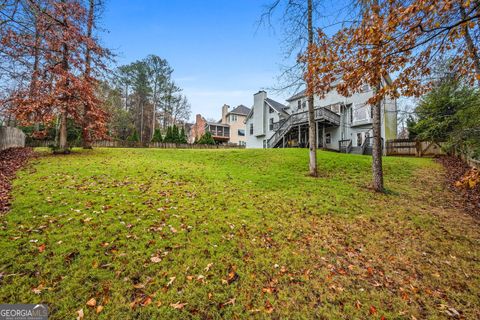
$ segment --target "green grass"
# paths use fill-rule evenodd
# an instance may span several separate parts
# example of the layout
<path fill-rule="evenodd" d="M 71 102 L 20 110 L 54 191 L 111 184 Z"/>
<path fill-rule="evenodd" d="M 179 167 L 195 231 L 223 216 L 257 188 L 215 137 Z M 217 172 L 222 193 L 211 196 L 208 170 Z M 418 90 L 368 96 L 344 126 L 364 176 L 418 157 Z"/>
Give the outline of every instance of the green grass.
<path fill-rule="evenodd" d="M 479 226 L 475 220 L 451 205 L 451 194 L 443 188 L 441 167 L 429 159 L 385 158 L 384 165 L 387 195 L 377 194 L 370 190 L 370 157 L 319 152 L 320 179 L 307 177 L 308 155 L 306 150 L 166 150 L 144 149 L 98 149 L 88 151 L 77 150 L 69 156 L 52 156 L 43 151 L 15 180 L 13 209 L 0 219 L 0 302 L 5 303 L 48 303 L 52 319 L 73 319 L 82 308 L 86 319 L 186 319 L 259 318 L 326 319 L 379 318 L 394 319 L 447 319 L 453 307 L 466 319 L 480 318 Z M 91 297 L 104 308 L 99 314 L 85 304 Z M 178 302 L 187 304 L 180 310 L 171 306 Z"/>

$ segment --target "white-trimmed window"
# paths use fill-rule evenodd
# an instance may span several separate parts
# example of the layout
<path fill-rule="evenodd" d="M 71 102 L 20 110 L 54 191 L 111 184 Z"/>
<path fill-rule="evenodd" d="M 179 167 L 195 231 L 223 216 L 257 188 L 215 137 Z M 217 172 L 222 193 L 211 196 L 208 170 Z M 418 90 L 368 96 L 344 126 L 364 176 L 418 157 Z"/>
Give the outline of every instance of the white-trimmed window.
<path fill-rule="evenodd" d="M 357 122 L 370 120 L 369 119 L 370 113 L 370 106 L 366 104 L 361 104 L 357 105 L 354 105 L 353 108 L 353 122 Z"/>

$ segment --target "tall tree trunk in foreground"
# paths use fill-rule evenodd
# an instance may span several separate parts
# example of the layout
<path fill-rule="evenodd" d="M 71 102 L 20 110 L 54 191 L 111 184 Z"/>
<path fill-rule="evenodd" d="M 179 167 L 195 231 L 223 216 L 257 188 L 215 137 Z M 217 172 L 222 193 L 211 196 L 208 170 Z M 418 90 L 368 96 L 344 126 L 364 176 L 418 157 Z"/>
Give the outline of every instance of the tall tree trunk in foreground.
<path fill-rule="evenodd" d="M 309 172 L 310 176 L 314 177 L 318 177 L 317 164 L 317 156 L 316 151 L 317 147 L 316 142 L 316 130 L 315 126 L 314 103 L 314 97 L 313 90 L 308 90 L 309 93 L 308 98 L 308 108 L 309 130 Z M 308 7 L 307 11 L 308 17 L 308 50 L 313 43 L 313 24 L 312 20 L 313 10 L 312 0 L 308 0 Z M 307 63 L 310 64 L 312 60 L 310 56 Z M 307 87 L 311 84 L 307 83 Z"/>
<path fill-rule="evenodd" d="M 62 104 L 60 114 L 60 121 L 59 140 L 58 151 L 56 152 L 63 153 L 68 153 L 67 136 L 67 110 L 70 100 L 69 94 L 64 94 L 62 100 Z M 62 48 L 62 68 L 67 75 L 69 68 L 69 63 L 68 59 L 69 55 L 69 49 L 67 43 L 63 43 Z M 67 19 L 65 15 L 62 22 L 63 33 L 67 33 Z M 67 78 L 66 82 L 65 87 L 69 88 L 69 81 Z M 65 3 L 65 0 L 63 0 L 60 2 Z"/>
<path fill-rule="evenodd" d="M 375 191 L 380 192 L 384 192 L 383 172 L 382 163 L 382 152 L 381 129 L 381 114 L 382 100 L 371 106 L 373 109 L 373 117 L 372 121 L 373 133 L 372 163 L 373 183 L 373 187 Z M 381 82 L 378 83 L 376 90 L 380 90 Z"/>
<path fill-rule="evenodd" d="M 82 128 L 83 148 L 86 149 L 92 149 L 92 143 L 90 133 L 88 128 L 91 120 L 89 118 L 89 113 L 91 109 L 89 102 L 86 102 L 84 106 L 84 111 Z M 94 16 L 94 0 L 89 0 L 89 8 L 87 24 L 87 36 L 89 39 L 92 37 L 92 33 Z M 85 62 L 85 77 L 86 81 L 90 81 L 91 73 L 91 48 L 87 43 Z"/>
<path fill-rule="evenodd" d="M 474 43 L 469 30 L 468 23 L 464 23 L 463 26 L 463 35 L 465 42 L 467 46 L 467 49 L 471 59 L 472 59 L 474 68 L 478 83 L 480 86 L 480 59 L 477 48 L 476 47 Z M 466 20 L 467 19 L 467 15 L 465 9 L 462 4 L 459 4 L 462 19 Z"/>

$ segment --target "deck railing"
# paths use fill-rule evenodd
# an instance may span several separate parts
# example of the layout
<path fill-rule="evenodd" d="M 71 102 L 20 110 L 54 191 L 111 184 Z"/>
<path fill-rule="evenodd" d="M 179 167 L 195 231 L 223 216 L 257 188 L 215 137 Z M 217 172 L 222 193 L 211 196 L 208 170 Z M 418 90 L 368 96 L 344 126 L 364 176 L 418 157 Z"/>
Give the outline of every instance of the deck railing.
<path fill-rule="evenodd" d="M 339 151 L 345 153 L 350 153 L 352 148 L 352 141 L 351 139 L 347 139 L 345 140 L 340 140 L 339 143 Z"/>
<path fill-rule="evenodd" d="M 275 132 L 272 136 L 268 141 L 268 147 L 275 147 L 280 141 L 286 133 L 290 130 L 293 125 L 298 125 L 308 123 L 308 111 L 302 111 L 304 112 L 295 113 L 288 116 L 283 123 L 280 121 L 277 127 L 274 125 Z M 323 120 L 337 126 L 340 124 L 340 115 L 330 110 L 325 107 L 319 107 L 314 110 L 315 121 Z"/>

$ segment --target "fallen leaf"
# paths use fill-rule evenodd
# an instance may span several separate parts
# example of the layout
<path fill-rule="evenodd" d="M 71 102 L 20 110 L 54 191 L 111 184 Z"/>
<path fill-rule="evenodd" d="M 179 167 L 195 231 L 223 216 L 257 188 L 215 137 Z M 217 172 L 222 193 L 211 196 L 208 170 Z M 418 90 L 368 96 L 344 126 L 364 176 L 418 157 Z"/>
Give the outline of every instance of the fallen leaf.
<path fill-rule="evenodd" d="M 46 246 L 47 245 L 43 244 L 38 247 L 38 251 L 41 253 L 45 251 Z"/>
<path fill-rule="evenodd" d="M 167 282 L 167 287 L 170 287 L 173 283 L 175 281 L 176 277 L 171 277 L 168 283 Z"/>
<path fill-rule="evenodd" d="M 273 312 L 274 308 L 271 303 L 267 300 L 265 304 L 265 311 L 266 313 L 271 314 Z"/>
<path fill-rule="evenodd" d="M 228 274 L 227 280 L 227 284 L 231 284 L 239 279 L 239 275 L 236 272 L 236 266 L 231 266 L 230 270 Z"/>
<path fill-rule="evenodd" d="M 162 259 L 160 257 L 156 256 L 153 257 L 152 258 L 151 256 L 150 261 L 154 263 L 158 263 L 162 261 Z"/>
<path fill-rule="evenodd" d="M 213 265 L 213 263 L 209 263 L 204 269 L 205 272 L 208 272 Z"/>
<path fill-rule="evenodd" d="M 175 309 L 180 309 L 184 308 L 187 304 L 188 303 L 180 303 L 180 301 L 176 302 L 178 303 L 170 304 L 170 306 Z"/>
<path fill-rule="evenodd" d="M 44 286 L 45 285 L 41 284 L 37 287 L 32 289 L 32 291 L 36 294 L 41 294 L 42 290 L 43 292 Z"/>
<path fill-rule="evenodd" d="M 231 305 L 235 305 L 235 303 L 236 299 L 234 298 L 229 299 L 227 302 L 226 302 L 222 304 L 222 308 L 224 306 Z"/>
<path fill-rule="evenodd" d="M 371 315 L 378 313 L 377 312 L 376 308 L 374 306 L 370 306 L 370 307 L 369 311 Z"/>
<path fill-rule="evenodd" d="M 96 305 L 96 300 L 95 298 L 91 298 L 91 299 L 87 301 L 86 305 L 90 307 L 95 307 Z"/>
<path fill-rule="evenodd" d="M 77 320 L 83 320 L 84 318 L 84 314 L 83 309 L 81 309 L 77 311 L 78 317 L 77 315 Z"/>
<path fill-rule="evenodd" d="M 100 305 L 98 307 L 97 305 L 96 312 L 97 314 L 101 313 L 103 311 L 104 307 Z"/>
<path fill-rule="evenodd" d="M 146 306 L 152 303 L 152 298 L 149 296 L 148 296 L 141 302 L 141 306 Z"/>

